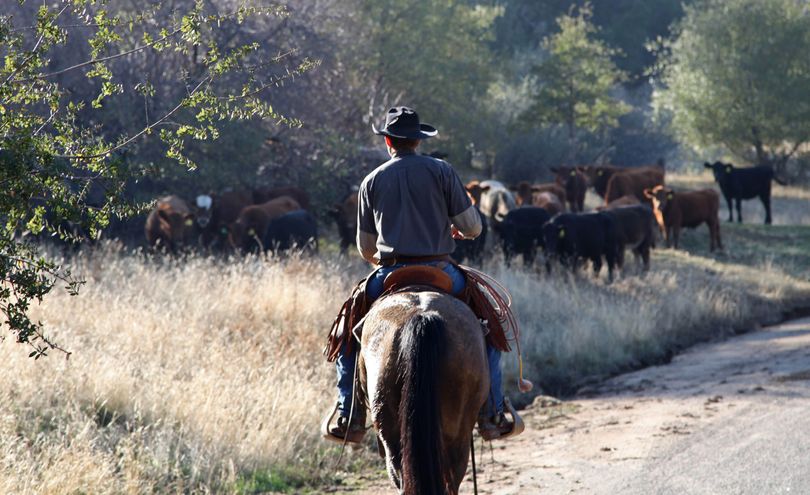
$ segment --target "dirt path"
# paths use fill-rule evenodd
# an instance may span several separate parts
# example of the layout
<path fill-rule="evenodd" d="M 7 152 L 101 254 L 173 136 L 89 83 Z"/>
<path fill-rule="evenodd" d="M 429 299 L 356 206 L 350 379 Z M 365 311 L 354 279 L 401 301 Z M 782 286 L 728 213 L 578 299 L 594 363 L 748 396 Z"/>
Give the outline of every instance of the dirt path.
<path fill-rule="evenodd" d="M 716 343 L 697 346 L 680 355 L 669 364 L 618 376 L 566 403 L 540 397 L 524 414 L 528 429 L 522 436 L 485 448 L 476 442 L 479 465 L 479 494 L 564 494 L 573 493 L 616 494 L 743 494 L 810 493 L 810 319 L 802 319 Z M 393 493 L 387 481 L 381 478 L 357 493 Z M 462 487 L 462 493 L 473 493 L 469 478 Z"/>

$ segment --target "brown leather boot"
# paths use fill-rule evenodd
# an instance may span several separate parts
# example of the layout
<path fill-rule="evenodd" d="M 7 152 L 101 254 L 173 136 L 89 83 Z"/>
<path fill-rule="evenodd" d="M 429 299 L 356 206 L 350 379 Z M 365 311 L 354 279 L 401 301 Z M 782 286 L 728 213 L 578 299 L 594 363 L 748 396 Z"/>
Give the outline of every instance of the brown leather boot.
<path fill-rule="evenodd" d="M 504 413 L 500 412 L 491 417 L 479 416 L 478 423 L 479 433 L 484 440 L 491 441 L 510 434 L 513 430 L 514 424 L 507 419 Z"/>
<path fill-rule="evenodd" d="M 350 423 L 348 417 L 340 416 L 337 421 L 336 425 L 332 426 L 329 430 L 330 436 L 334 438 L 334 441 L 342 443 L 344 440 L 348 443 L 353 443 L 358 444 L 362 443 L 366 432 L 365 425 L 365 418 L 358 417 L 354 417 Z"/>
<path fill-rule="evenodd" d="M 525 424 L 520 416 L 512 405 L 508 397 L 504 397 L 504 408 L 508 412 L 508 416 L 503 412 L 499 412 L 491 417 L 481 415 L 478 420 L 479 434 L 486 440 L 503 439 L 521 434 L 525 428 Z"/>

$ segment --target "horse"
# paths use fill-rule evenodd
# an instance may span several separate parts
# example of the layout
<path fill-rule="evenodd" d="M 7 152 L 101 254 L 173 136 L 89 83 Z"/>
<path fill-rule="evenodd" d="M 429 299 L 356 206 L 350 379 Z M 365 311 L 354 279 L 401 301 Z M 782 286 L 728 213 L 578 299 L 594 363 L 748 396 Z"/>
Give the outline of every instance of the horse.
<path fill-rule="evenodd" d="M 457 494 L 469 461 L 473 430 L 481 407 L 487 399 L 490 385 L 482 326 L 469 307 L 455 297 L 436 291 L 407 289 L 381 298 L 372 307 L 362 324 L 361 349 L 357 365 L 361 384 L 367 392 L 373 425 L 376 430 L 390 478 L 403 495 Z"/>

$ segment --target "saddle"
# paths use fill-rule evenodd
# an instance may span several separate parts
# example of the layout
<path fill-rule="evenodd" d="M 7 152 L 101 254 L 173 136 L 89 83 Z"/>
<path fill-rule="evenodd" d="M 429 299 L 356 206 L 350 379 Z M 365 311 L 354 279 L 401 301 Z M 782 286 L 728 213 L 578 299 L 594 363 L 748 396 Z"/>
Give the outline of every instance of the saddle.
<path fill-rule="evenodd" d="M 485 337 L 490 345 L 504 352 L 511 351 L 507 331 L 511 332 L 519 348 L 519 329 L 510 308 L 508 293 L 493 280 L 476 270 L 456 264 L 465 277 L 466 287 L 457 297 L 468 305 L 485 328 Z M 330 362 L 336 360 L 341 348 L 350 353 L 360 340 L 363 319 L 373 303 L 366 294 L 367 277 L 359 282 L 353 291 L 351 297 L 345 301 L 331 327 L 323 353 Z M 383 283 L 383 291 L 379 298 L 399 292 L 417 290 L 434 290 L 452 295 L 453 283 L 451 277 L 441 269 L 428 265 L 415 264 L 399 268 L 387 275 Z M 525 425 L 507 397 L 504 397 L 505 412 L 511 417 L 512 431 L 506 432 L 497 427 L 486 432 L 479 421 L 482 436 L 488 440 L 518 435 L 524 431 Z M 338 409 L 337 403 L 332 413 L 325 418 L 321 428 L 324 438 L 334 441 L 340 441 L 329 434 L 329 427 Z M 519 388 L 525 392 L 531 388 L 531 383 L 522 378 L 522 360 L 519 355 L 520 370 Z M 355 396 L 365 396 L 356 385 Z"/>
<path fill-rule="evenodd" d="M 466 287 L 457 297 L 471 308 L 476 317 L 482 321 L 487 330 L 486 337 L 489 344 L 503 352 L 511 351 L 507 334 L 507 329 L 517 336 L 517 324 L 507 302 L 496 287 L 492 285 L 486 277 L 474 270 L 460 265 L 455 266 L 465 275 Z M 351 351 L 356 344 L 353 334 L 359 337 L 361 323 L 373 303 L 366 295 L 367 278 L 360 281 L 354 289 L 349 299 L 345 301 L 331 327 L 323 353 L 330 362 L 335 361 L 342 347 L 345 353 Z M 444 271 L 434 266 L 415 264 L 397 269 L 388 275 L 384 281 L 384 290 L 380 298 L 392 293 L 417 288 L 435 290 L 448 294 L 452 293 L 452 279 Z"/>
<path fill-rule="evenodd" d="M 387 275 L 383 283 L 383 294 L 387 293 L 403 291 L 411 287 L 429 287 L 448 294 L 452 293 L 452 287 L 453 283 L 451 277 L 442 270 L 436 267 L 428 265 L 410 265 L 398 269 Z"/>

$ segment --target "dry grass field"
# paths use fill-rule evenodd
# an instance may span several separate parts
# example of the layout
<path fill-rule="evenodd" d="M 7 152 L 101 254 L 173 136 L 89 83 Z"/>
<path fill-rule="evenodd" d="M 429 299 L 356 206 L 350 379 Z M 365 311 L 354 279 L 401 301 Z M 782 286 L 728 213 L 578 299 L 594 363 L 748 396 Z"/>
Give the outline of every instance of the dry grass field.
<path fill-rule="evenodd" d="M 320 441 L 317 425 L 334 398 L 334 368 L 320 356 L 326 330 L 350 287 L 367 269 L 358 262 L 330 255 L 314 260 L 279 261 L 250 258 L 226 261 L 194 256 L 172 261 L 124 251 L 111 244 L 74 256 L 69 265 L 88 281 L 78 298 L 57 290 L 33 311 L 52 337 L 74 354 L 67 360 L 57 352 L 37 361 L 27 358 L 27 351 L 8 338 L 0 344 L 0 355 L 5 371 L 0 378 L 0 494 L 247 493 L 319 491 L 358 477 L 346 473 L 381 468 L 375 451 L 348 451 L 336 469 L 337 449 Z M 810 226 L 727 225 L 722 225 L 726 251 L 709 255 L 705 227 L 685 234 L 683 250 L 657 249 L 654 254 L 652 271 L 640 274 L 629 257 L 628 269 L 612 285 L 586 274 L 546 273 L 515 266 L 508 270 L 497 258 L 483 266 L 513 291 L 515 311 L 522 326 L 527 376 L 546 392 L 564 394 L 604 376 L 666 359 L 683 347 L 776 320 L 792 309 L 810 307 Z M 804 220 L 809 199 L 804 191 L 776 189 L 785 211 L 775 207 L 775 218 Z M 514 358 L 504 360 L 507 388 L 518 403 L 528 401 L 514 391 Z"/>

